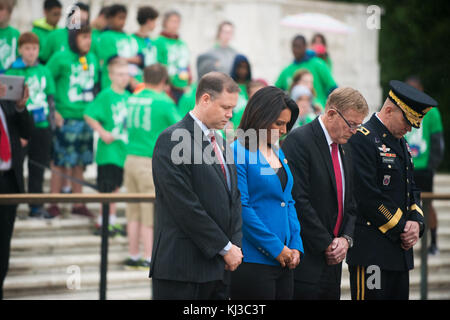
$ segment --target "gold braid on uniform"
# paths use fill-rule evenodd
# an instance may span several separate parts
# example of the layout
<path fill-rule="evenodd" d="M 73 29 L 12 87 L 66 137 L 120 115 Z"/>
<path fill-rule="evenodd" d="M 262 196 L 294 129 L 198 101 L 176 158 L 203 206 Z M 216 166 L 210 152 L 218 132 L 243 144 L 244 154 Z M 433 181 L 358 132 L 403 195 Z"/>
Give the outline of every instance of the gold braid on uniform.
<path fill-rule="evenodd" d="M 415 211 L 414 210 L 418 212 L 420 215 L 424 216 L 422 209 L 416 204 L 413 204 L 410 208 L 411 211 Z"/>
<path fill-rule="evenodd" d="M 415 126 L 419 127 L 423 117 L 428 109 L 424 110 L 424 114 L 421 114 L 417 112 L 411 108 L 405 103 L 396 96 L 392 90 L 389 91 L 389 96 L 395 101 L 396 105 L 400 107 L 405 113 L 406 117 L 408 118 L 409 122 Z"/>
<path fill-rule="evenodd" d="M 388 222 L 383 225 L 379 227 L 379 229 L 383 234 L 385 233 L 396 226 L 400 220 L 403 214 L 403 212 L 399 207 L 396 212 L 392 217 L 392 214 L 383 206 L 385 205 L 381 205 L 378 209 L 388 221 Z"/>

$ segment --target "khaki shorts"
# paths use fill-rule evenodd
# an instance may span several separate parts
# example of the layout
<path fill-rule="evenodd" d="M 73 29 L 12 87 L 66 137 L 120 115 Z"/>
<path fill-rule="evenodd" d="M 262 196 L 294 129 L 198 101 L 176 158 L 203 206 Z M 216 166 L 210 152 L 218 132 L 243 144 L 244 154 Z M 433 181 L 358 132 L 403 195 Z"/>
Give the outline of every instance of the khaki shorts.
<path fill-rule="evenodd" d="M 154 194 L 155 191 L 152 174 L 152 159 L 147 157 L 143 157 L 128 155 L 124 167 L 124 184 L 128 193 L 149 193 Z M 154 204 L 149 202 L 139 202 L 135 203 L 127 203 L 126 212 L 127 222 L 138 222 L 147 227 L 153 227 L 154 217 Z"/>

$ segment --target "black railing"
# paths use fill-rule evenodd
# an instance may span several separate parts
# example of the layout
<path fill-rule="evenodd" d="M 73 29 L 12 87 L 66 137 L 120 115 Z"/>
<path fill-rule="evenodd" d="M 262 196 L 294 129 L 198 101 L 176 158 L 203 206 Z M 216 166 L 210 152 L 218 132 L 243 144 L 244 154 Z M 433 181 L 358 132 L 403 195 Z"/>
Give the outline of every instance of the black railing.
<path fill-rule="evenodd" d="M 136 193 L 134 194 L 116 194 L 101 193 L 99 194 L 0 194 L 0 205 L 25 204 L 65 203 L 102 203 L 102 218 L 101 241 L 101 254 L 100 273 L 99 296 L 99 300 L 106 300 L 107 284 L 108 239 L 109 213 L 109 203 L 126 202 L 154 202 L 155 198 L 153 194 Z"/>
<path fill-rule="evenodd" d="M 109 211 L 109 203 L 126 202 L 154 202 L 155 198 L 154 194 L 145 194 L 141 193 L 129 194 L 116 194 L 101 193 L 97 194 L 0 194 L 0 205 L 15 204 L 34 204 L 57 203 L 102 203 L 102 209 L 101 256 L 100 271 L 99 300 L 106 300 L 107 284 L 108 239 Z M 421 285 L 420 283 L 421 300 L 427 300 L 428 296 L 428 268 L 427 235 L 428 227 L 421 238 Z M 429 203 L 433 200 L 450 200 L 450 194 L 422 193 L 421 197 L 424 204 L 423 209 L 425 221 L 427 223 Z"/>

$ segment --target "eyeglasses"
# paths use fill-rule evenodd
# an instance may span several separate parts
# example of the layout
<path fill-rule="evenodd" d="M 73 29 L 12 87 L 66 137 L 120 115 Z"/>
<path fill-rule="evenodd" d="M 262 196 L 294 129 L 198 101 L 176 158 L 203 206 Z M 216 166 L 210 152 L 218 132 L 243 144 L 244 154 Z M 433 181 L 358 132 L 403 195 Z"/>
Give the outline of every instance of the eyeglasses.
<path fill-rule="evenodd" d="M 332 108 L 332 110 L 336 111 L 345 122 L 347 126 L 348 126 L 350 130 L 357 130 L 361 128 L 362 126 L 361 124 L 357 125 L 351 125 L 340 112 L 336 109 Z"/>

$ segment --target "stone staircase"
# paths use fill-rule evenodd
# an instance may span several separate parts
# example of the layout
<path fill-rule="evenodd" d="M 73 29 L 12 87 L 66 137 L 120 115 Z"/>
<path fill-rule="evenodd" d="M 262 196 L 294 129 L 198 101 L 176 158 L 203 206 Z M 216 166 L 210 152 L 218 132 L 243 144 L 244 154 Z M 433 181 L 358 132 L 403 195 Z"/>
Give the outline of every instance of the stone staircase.
<path fill-rule="evenodd" d="M 4 298 L 8 299 L 53 300 L 63 299 L 90 300 L 99 299 L 99 281 L 101 237 L 93 235 L 94 223 L 86 218 L 70 216 L 70 205 L 62 205 L 64 216 L 49 220 L 27 219 L 28 206 L 21 204 L 18 209 L 18 214 L 11 246 L 10 269 L 4 284 Z M 137 299 L 151 299 L 151 281 L 148 277 L 148 270 L 126 270 L 123 263 L 127 256 L 127 239 L 123 237 L 116 237 L 109 240 L 107 298 L 116 300 Z M 439 220 L 438 239 L 440 254 L 436 256 L 429 256 L 428 263 L 429 299 L 450 299 L 450 200 L 448 201 L 434 201 Z M 411 288 L 410 299 L 420 299 L 420 243 L 415 250 L 415 268 L 410 275 Z M 438 175 L 435 179 L 435 192 L 450 192 L 450 175 Z M 344 264 L 342 284 L 342 299 L 346 300 L 350 299 L 350 286 L 347 265 Z M 126 221 L 124 213 L 126 204 L 118 203 L 118 222 L 125 225 Z M 89 166 L 86 175 L 87 180 L 94 181 L 96 167 Z M 92 211 L 99 213 L 101 209 L 100 204 L 87 204 Z M 46 173 L 46 183 L 45 190 L 48 190 L 49 173 Z M 84 193 L 96 192 L 85 187 Z"/>

